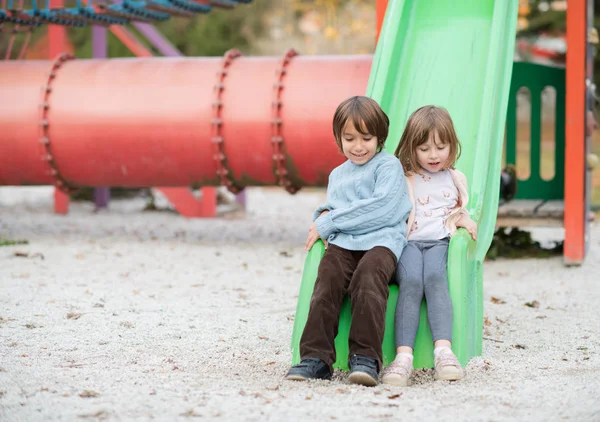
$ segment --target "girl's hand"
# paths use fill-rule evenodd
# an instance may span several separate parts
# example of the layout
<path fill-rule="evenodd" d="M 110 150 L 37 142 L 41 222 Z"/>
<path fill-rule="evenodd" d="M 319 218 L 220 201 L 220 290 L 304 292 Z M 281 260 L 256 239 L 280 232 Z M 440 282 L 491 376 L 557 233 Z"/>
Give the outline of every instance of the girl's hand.
<path fill-rule="evenodd" d="M 316 225 L 313 221 L 309 229 L 309 233 L 306 241 L 305 248 L 307 251 L 311 251 L 310 250 L 314 244 L 320 237 L 316 227 Z M 326 210 L 321 213 L 317 219 L 329 212 L 330 211 Z M 327 248 L 327 241 L 326 239 L 322 239 L 324 243 L 326 248 Z"/>
<path fill-rule="evenodd" d="M 460 226 L 466 229 L 471 235 L 473 240 L 477 240 L 477 232 L 478 228 L 476 223 L 469 217 L 464 216 L 460 221 Z"/>

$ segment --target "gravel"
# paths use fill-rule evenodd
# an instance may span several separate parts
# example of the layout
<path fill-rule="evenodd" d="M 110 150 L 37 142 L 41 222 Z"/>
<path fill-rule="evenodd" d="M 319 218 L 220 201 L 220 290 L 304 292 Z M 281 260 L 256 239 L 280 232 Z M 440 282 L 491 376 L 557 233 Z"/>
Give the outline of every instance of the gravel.
<path fill-rule="evenodd" d="M 305 254 L 302 246 L 313 209 L 325 199 L 323 190 L 302 191 L 293 197 L 276 188 L 248 189 L 248 212 L 230 214 L 220 219 L 186 219 L 172 212 L 143 212 L 144 199 L 113 200 L 110 211 L 94 213 L 90 203 L 72 203 L 69 216 L 52 215 L 52 190 L 47 187 L 1 187 L 0 192 L 0 238 L 29 242 L 0 248 L 0 421 L 66 421 L 227 420 L 270 421 L 293 420 L 354 420 L 523 421 L 600 421 L 600 339 L 598 335 L 600 316 L 600 225 L 592 226 L 589 254 L 583 267 L 564 268 L 561 258 L 485 262 L 484 302 L 485 328 L 482 356 L 470 360 L 465 380 L 454 383 L 433 381 L 431 370 L 417 370 L 411 387 L 399 388 L 382 385 L 370 388 L 348 384 L 345 373 L 336 373 L 333 380 L 302 383 L 282 381 L 291 361 L 290 340 Z M 536 229 L 533 236 L 542 241 L 562 239 L 561 229 Z"/>

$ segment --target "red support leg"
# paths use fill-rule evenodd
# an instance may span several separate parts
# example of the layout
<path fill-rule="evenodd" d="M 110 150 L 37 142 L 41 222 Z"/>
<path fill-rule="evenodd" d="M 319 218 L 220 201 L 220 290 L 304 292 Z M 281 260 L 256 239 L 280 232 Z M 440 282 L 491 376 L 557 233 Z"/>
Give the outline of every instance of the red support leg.
<path fill-rule="evenodd" d="M 53 60 L 61 53 L 67 51 L 67 38 L 66 27 L 58 25 L 48 25 L 48 35 L 49 55 L 49 59 Z M 69 204 L 70 200 L 68 195 L 55 188 L 54 193 L 54 212 L 57 214 L 67 214 L 69 209 Z M 63 7 L 63 0 L 51 0 L 51 7 Z"/>
<path fill-rule="evenodd" d="M 55 214 L 60 214 L 64 215 L 68 214 L 69 209 L 70 199 L 68 195 L 55 187 L 54 192 L 54 210 Z"/>
<path fill-rule="evenodd" d="M 202 217 L 208 218 L 216 216 L 216 188 L 212 187 L 205 187 L 201 189 L 202 197 L 199 201 L 188 188 L 170 187 L 158 187 L 157 189 L 164 195 L 175 208 L 179 214 L 187 218 Z"/>
<path fill-rule="evenodd" d="M 582 263 L 585 253 L 585 143 L 585 112 L 586 108 L 585 95 L 586 88 L 585 81 L 586 49 L 586 1 L 574 1 L 569 3 L 567 11 L 567 44 L 566 67 L 566 130 L 565 173 L 565 201 L 564 224 L 565 230 L 564 253 L 564 261 L 566 265 L 577 265 Z"/>

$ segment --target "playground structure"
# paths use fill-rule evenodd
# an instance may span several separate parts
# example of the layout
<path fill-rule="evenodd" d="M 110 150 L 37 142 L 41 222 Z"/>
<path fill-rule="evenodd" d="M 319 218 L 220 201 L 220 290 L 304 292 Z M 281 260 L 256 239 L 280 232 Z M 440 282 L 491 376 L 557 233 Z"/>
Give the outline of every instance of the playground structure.
<path fill-rule="evenodd" d="M 195 14 L 202 14 L 210 12 L 213 7 L 233 8 L 239 3 L 248 3 L 252 0 L 213 0 L 201 1 L 179 0 L 125 0 L 118 2 L 101 2 L 97 4 L 93 4 L 92 0 L 77 0 L 72 7 L 63 7 L 62 2 L 53 2 L 47 0 L 43 8 L 37 6 L 37 1 L 33 1 L 30 9 L 23 8 L 24 4 L 22 0 L 17 7 L 15 0 L 6 0 L 5 9 L 0 10 L 0 23 L 7 22 L 17 25 L 25 30 L 46 24 L 50 24 L 73 27 L 82 27 L 90 25 L 109 27 L 113 25 L 122 25 L 134 22 L 155 22 L 167 20 L 172 16 L 190 17 Z"/>
<path fill-rule="evenodd" d="M 272 147 L 267 145 L 262 149 L 267 156 L 272 150 L 277 161 L 262 157 L 245 162 L 249 165 L 263 166 L 260 177 L 240 181 L 234 191 L 239 192 L 241 187 L 282 182 L 294 191 L 305 185 L 325 185 L 325 176 L 318 181 L 311 175 L 308 180 L 296 180 L 296 187 L 292 186 L 293 175 L 286 176 L 285 172 L 301 170 L 306 166 L 316 166 L 323 176 L 342 159 L 327 140 L 330 133 L 325 123 L 333 104 L 347 96 L 365 90 L 369 71 L 363 66 L 346 79 L 337 80 L 325 74 L 312 88 L 318 96 L 319 86 L 331 86 L 330 96 L 308 114 L 298 114 L 290 110 L 300 100 L 294 87 L 303 84 L 299 91 L 310 92 L 310 81 L 306 72 L 313 69 L 302 64 L 307 60 L 313 62 L 318 59 L 298 56 L 293 52 L 282 58 L 244 58 L 233 52 L 221 60 L 221 69 L 215 70 L 217 59 L 205 59 L 201 64 L 194 59 L 184 59 L 204 69 L 199 71 L 208 76 L 205 81 L 188 80 L 189 87 L 198 85 L 198 98 L 210 98 L 222 105 L 209 111 L 182 93 L 179 98 L 189 98 L 188 108 L 178 115 L 200 116 L 205 125 L 211 124 L 211 139 L 224 141 L 213 145 L 218 148 L 214 154 L 205 148 L 197 150 L 198 163 L 188 165 L 202 166 L 209 173 L 228 171 L 227 164 L 218 168 L 219 162 L 208 157 L 216 154 L 224 160 L 235 162 L 238 152 L 243 156 L 247 153 L 233 146 L 238 140 L 229 135 L 225 137 L 219 134 L 232 133 L 230 129 L 243 130 L 257 130 L 257 136 L 249 135 L 259 145 L 276 140 Z M 524 86 L 530 89 L 532 102 L 531 149 L 531 176 L 526 180 L 519 180 L 516 200 L 500 207 L 498 225 L 561 225 L 565 227 L 564 259 L 566 264 L 578 264 L 583 261 L 587 244 L 587 216 L 590 206 L 590 168 L 586 169 L 585 160 L 592 154 L 589 138 L 582 146 L 586 116 L 579 106 L 582 102 L 574 96 L 582 93 L 573 89 L 566 89 L 568 85 L 581 87 L 582 72 L 586 72 L 582 64 L 592 59 L 592 44 L 587 42 L 588 34 L 580 30 L 570 30 L 566 36 L 571 46 L 566 73 L 563 69 L 517 62 L 512 69 L 512 82 L 507 113 L 506 159 L 508 164 L 516 164 L 516 98 L 519 88 Z M 101 186 L 151 186 L 137 184 L 132 178 L 116 179 L 110 175 L 109 167 L 115 169 L 121 164 L 128 168 L 127 162 L 104 168 L 95 168 L 96 174 L 92 184 L 90 180 L 78 180 L 78 174 L 68 174 L 66 181 L 52 177 L 28 177 L 27 172 L 45 164 L 35 158 L 17 169 L 14 160 L 7 158 L 17 153 L 12 148 L 18 145 L 21 155 L 33 149 L 23 150 L 22 128 L 36 123 L 28 111 L 37 106 L 40 97 L 31 95 L 25 103 L 19 98 L 22 109 L 18 114 L 10 101 L 3 103 L 9 109 L 4 115 L 7 123 L 0 123 L 4 135 L 0 139 L 8 163 L 3 172 L 13 174 L 0 178 L 0 185 L 64 183 L 65 187 L 96 186 L 96 202 L 99 207 L 107 207 L 109 190 Z M 99 125 L 110 125 L 110 121 L 98 119 L 102 105 L 89 96 L 96 93 L 86 90 L 83 75 L 69 72 L 67 84 L 60 69 L 56 71 L 57 81 L 45 80 L 44 76 L 27 80 L 20 76 L 22 69 L 41 65 L 30 61 L 22 62 L 6 61 L 2 64 L 6 76 L 0 82 L 15 84 L 3 97 L 13 99 L 18 93 L 50 83 L 56 95 L 48 93 L 52 127 L 45 130 L 53 133 L 51 145 L 46 150 L 64 147 L 62 133 L 57 140 L 55 128 L 67 123 L 69 131 L 75 123 L 81 129 L 81 123 L 69 122 L 69 95 L 87 97 L 85 119 L 93 127 Z M 214 216 L 216 203 L 215 189 L 207 185 L 230 184 L 230 177 L 197 178 L 192 174 L 174 181 L 154 182 L 174 205 L 178 212 L 187 217 Z M 551 180 L 543 180 L 539 175 L 540 152 L 540 92 L 547 85 L 553 86 L 557 93 L 555 144 L 555 177 Z M 95 68 L 102 68 L 104 73 L 95 73 L 95 80 L 105 84 L 104 89 L 115 94 L 113 98 L 104 95 L 107 100 L 128 109 L 132 106 L 131 101 L 148 97 L 160 104 L 160 95 L 171 95 L 169 78 L 160 81 L 165 88 L 158 96 L 141 85 L 133 98 L 122 98 L 107 78 L 113 78 L 107 66 L 120 66 L 123 62 L 110 61 L 106 63 L 84 61 L 85 66 L 79 68 L 84 73 Z M 133 21 L 133 25 L 152 42 L 163 55 L 180 56 L 179 52 L 148 23 Z M 139 42 L 134 34 L 121 25 L 113 25 L 108 28 L 139 57 L 153 57 L 152 53 Z M 250 63 L 262 68 L 260 90 L 235 84 L 236 73 Z M 49 25 L 50 55 L 53 60 L 64 50 L 66 38 L 64 26 Z M 277 103 L 275 109 L 265 102 L 261 113 L 248 117 L 248 111 L 241 110 L 234 98 L 239 98 L 240 93 L 256 102 L 259 97 Z M 179 137 L 174 123 L 180 118 L 165 109 L 159 116 L 164 133 L 174 144 Z M 130 119 L 123 131 L 135 137 L 150 136 L 144 132 L 148 123 L 142 118 L 149 113 L 140 109 L 140 116 Z M 95 26 L 93 30 L 95 58 L 103 58 L 106 54 L 106 28 Z M 325 148 L 322 153 L 327 156 L 311 163 L 312 158 L 303 156 L 304 148 L 295 148 L 300 143 L 305 145 L 312 140 Z M 62 178 L 71 158 L 82 164 L 90 157 L 72 156 L 69 151 L 57 157 L 54 171 L 61 169 L 57 177 Z M 301 135 L 297 118 L 319 122 L 317 136 L 310 139 Z M 69 196 L 57 189 L 55 206 L 56 212 L 67 213 Z M 6 24 L 24 15 L 36 15 L 31 11 L 6 10 L 0 13 Z M 186 142 L 206 145 L 206 130 L 189 133 Z M 573 5 L 569 10 L 568 16 L 571 22 L 582 22 L 584 12 L 577 10 L 578 5 Z M 380 1 L 377 6 L 378 31 L 382 23 L 386 2 Z M 202 186 L 202 200 L 198 201 L 185 186 Z M 60 0 L 45 5 L 59 14 L 63 14 Z M 143 67 L 152 72 L 151 66 L 164 69 L 166 65 L 155 58 L 152 66 L 144 62 Z M 84 64 L 77 60 L 64 65 L 64 69 L 73 69 Z M 218 1 L 214 5 L 232 7 L 237 3 L 232 1 Z M 102 139 L 102 145 L 110 145 L 118 140 L 111 134 L 109 139 Z M 114 114 L 113 121 L 124 114 L 107 109 L 104 115 Z M 119 68 L 119 72 L 126 72 L 139 64 L 130 64 Z M 591 67 L 587 65 L 587 72 L 583 80 L 592 80 Z M 89 136 L 84 136 L 72 144 L 85 143 Z M 120 83 L 128 84 L 129 89 L 137 89 L 125 78 Z M 327 61 L 319 58 L 321 67 L 328 66 Z M 334 58 L 327 59 L 355 60 L 353 57 Z M 57 101 L 56 97 L 66 92 L 68 88 L 68 94 Z M 221 76 L 213 78 L 212 71 L 218 71 Z M 21 18 L 20 29 L 28 28 Z M 91 148 L 98 154 L 103 154 L 96 146 Z M 148 84 L 154 83 L 154 77 L 146 79 Z M 22 181 L 14 177 L 23 172 Z M 209 11 L 211 6 L 204 5 L 203 11 Z M 583 100 L 591 103 L 591 94 Z M 119 160 L 115 154 L 107 160 Z M 129 136 L 124 133 L 120 139 L 124 140 Z M 101 5 L 93 7 L 100 13 Z M 142 7 L 145 2 L 139 2 L 136 7 Z M 172 67 L 169 71 L 176 72 L 178 68 Z M 105 175 L 113 179 L 101 180 Z M 243 200 L 243 191 L 237 195 Z M 35 25 L 45 22 L 39 19 Z M 247 171 L 242 169 L 238 177 Z M 46 64 L 48 71 L 53 65 Z M 213 67 L 205 66 L 210 61 Z M 23 75 L 33 75 L 30 71 Z M 68 109 L 60 110 L 63 105 Z M 573 29 L 575 24 L 568 26 Z"/>
<path fill-rule="evenodd" d="M 130 23 L 163 56 L 182 56 L 180 52 L 151 25 L 152 22 L 162 21 L 172 16 L 190 16 L 195 13 L 206 14 L 215 8 L 228 9 L 234 8 L 240 3 L 250 3 L 252 0 L 199 0 L 194 2 L 174 0 L 130 1 L 99 2 L 95 6 L 90 0 L 84 6 L 80 0 L 76 1 L 75 7 L 66 7 L 64 0 L 47 0 L 43 9 L 38 9 L 34 0 L 30 9 L 26 9 L 23 0 L 16 1 L 10 0 L 2 4 L 6 9 L 0 9 L 0 31 L 11 34 L 5 60 L 10 57 L 15 37 L 22 32 L 26 33 L 18 59 L 22 58 L 29 42 L 32 31 L 49 22 L 48 29 L 49 59 L 54 60 L 68 48 L 66 28 L 92 25 L 93 51 L 93 58 L 107 58 L 107 32 L 109 31 L 133 53 L 138 57 L 153 57 L 152 53 L 125 24 Z M 163 193 L 182 215 L 189 217 L 208 217 L 216 215 L 216 189 L 209 187 L 201 188 L 203 201 L 198 201 L 187 188 L 170 188 L 158 189 Z M 61 214 L 68 214 L 69 202 L 69 190 L 58 186 L 55 190 L 54 212 Z M 93 192 L 97 209 L 107 208 L 110 197 L 110 187 L 96 187 Z M 242 192 L 237 198 L 243 203 L 245 196 Z M 12 26 L 7 29 L 5 23 Z"/>
<path fill-rule="evenodd" d="M 235 193 L 245 186 L 282 185 L 292 193 L 305 186 L 325 186 L 329 171 L 343 160 L 331 139 L 330 119 L 336 105 L 345 97 L 365 92 L 377 100 L 393 119 L 389 140 L 397 140 L 410 111 L 423 104 L 433 102 L 447 107 L 454 116 L 464 152 L 457 166 L 470 178 L 471 211 L 481 230 L 476 244 L 460 231 L 451 241 L 448 276 L 455 313 L 455 350 L 463 363 L 481 353 L 482 311 L 482 263 L 493 234 L 498 206 L 498 189 L 505 117 L 514 91 L 510 86 L 517 1 L 466 1 L 458 4 L 447 0 L 390 2 L 377 1 L 378 23 L 385 17 L 375 56 L 303 57 L 291 50 L 282 57 L 244 57 L 232 50 L 222 58 L 139 59 L 133 60 L 74 60 L 63 54 L 54 61 L 13 61 L 0 63 L 0 94 L 12 100 L 0 104 L 0 185 L 56 184 L 63 212 L 67 193 L 82 186 L 161 186 L 183 215 L 207 215 L 213 207 L 210 189 L 200 202 L 191 197 L 188 186 L 227 186 Z M 567 56 L 565 111 L 565 210 L 565 262 L 580 263 L 585 255 L 589 192 L 586 193 L 585 147 L 586 31 L 580 24 L 588 11 L 576 1 L 567 14 L 569 52 Z M 293 337 L 294 360 L 323 247 L 319 243 L 307 256 Z M 422 322 L 417 341 L 416 366 L 431 366 L 431 342 L 426 324 Z M 338 366 L 344 367 L 344 338 L 350 317 L 345 306 L 338 338 Z M 387 329 L 384 352 L 386 363 L 393 358 L 393 339 Z M 388 328 L 398 291 L 392 285 L 388 310 Z M 138 56 L 150 56 L 124 35 Z M 123 34 L 123 28 L 111 26 L 110 31 Z M 394 141 L 386 147 L 393 151 Z"/>

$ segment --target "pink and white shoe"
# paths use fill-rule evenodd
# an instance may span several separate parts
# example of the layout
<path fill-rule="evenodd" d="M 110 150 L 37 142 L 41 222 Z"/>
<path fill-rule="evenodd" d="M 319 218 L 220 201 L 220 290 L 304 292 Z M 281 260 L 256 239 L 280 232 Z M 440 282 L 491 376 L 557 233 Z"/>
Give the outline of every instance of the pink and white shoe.
<path fill-rule="evenodd" d="M 454 353 L 448 348 L 444 348 L 435 356 L 434 363 L 434 380 L 451 380 L 455 381 L 464 378 L 464 371 Z"/>
<path fill-rule="evenodd" d="M 397 358 L 385 369 L 382 378 L 382 383 L 397 386 L 406 386 L 410 385 L 410 378 L 412 374 L 413 370 L 413 365 L 411 359 L 401 358 L 399 359 Z"/>

